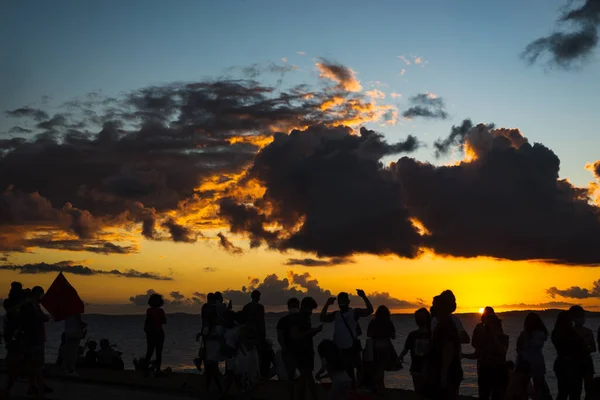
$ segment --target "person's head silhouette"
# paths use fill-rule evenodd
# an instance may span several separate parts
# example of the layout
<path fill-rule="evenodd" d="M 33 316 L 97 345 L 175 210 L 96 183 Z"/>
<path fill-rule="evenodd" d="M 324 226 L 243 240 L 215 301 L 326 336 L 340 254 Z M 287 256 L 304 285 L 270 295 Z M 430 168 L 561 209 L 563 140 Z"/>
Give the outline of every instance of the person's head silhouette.
<path fill-rule="evenodd" d="M 149 297 L 148 302 L 149 307 L 154 308 L 158 308 L 163 306 L 164 305 L 164 301 L 163 296 L 157 293 L 154 293 Z"/>
<path fill-rule="evenodd" d="M 524 331 L 531 334 L 536 331 L 541 331 L 547 335 L 548 331 L 540 316 L 538 314 L 531 312 L 526 316 L 524 323 Z"/>
<path fill-rule="evenodd" d="M 110 348 L 110 343 L 108 339 L 103 338 L 103 339 L 100 340 L 100 347 L 101 349 L 105 349 Z"/>
<path fill-rule="evenodd" d="M 379 306 L 375 313 L 375 318 L 379 320 L 390 320 L 391 316 L 391 315 L 390 311 L 388 307 L 384 305 L 380 305 L 382 306 Z"/>
<path fill-rule="evenodd" d="M 566 311 L 561 311 L 558 315 L 555 324 L 555 330 L 559 330 L 564 331 L 573 328 L 573 320 L 572 315 L 570 312 Z"/>
<path fill-rule="evenodd" d="M 344 292 L 340 292 L 337 297 L 338 307 L 339 305 L 340 310 L 344 311 L 348 309 L 350 304 L 350 298 L 348 293 Z"/>
<path fill-rule="evenodd" d="M 299 311 L 300 307 L 300 303 L 298 299 L 294 297 L 292 298 L 290 298 L 287 302 L 288 311 L 291 313 L 295 313 Z"/>
<path fill-rule="evenodd" d="M 571 315 L 575 326 L 580 327 L 584 325 L 585 323 L 585 311 L 582 306 L 577 305 L 573 306 L 568 310 Z"/>
<path fill-rule="evenodd" d="M 489 316 L 495 316 L 495 311 L 492 307 L 488 306 L 486 307 L 485 307 L 483 312 L 481 316 L 481 322 L 485 324 Z"/>
<path fill-rule="evenodd" d="M 429 329 L 431 326 L 431 316 L 429 311 L 425 308 L 421 308 L 415 312 L 415 321 L 418 327 L 421 328 L 425 328 Z"/>
<path fill-rule="evenodd" d="M 311 297 L 304 297 L 301 302 L 301 311 L 310 314 L 312 314 L 313 310 L 317 308 L 317 304 L 315 300 Z"/>
<path fill-rule="evenodd" d="M 89 341 L 87 344 L 88 349 L 91 351 L 95 351 L 97 347 L 97 343 L 94 341 Z"/>
<path fill-rule="evenodd" d="M 214 293 L 211 292 L 210 294 L 209 292 L 206 298 L 207 304 L 213 304 L 214 302 Z"/>
<path fill-rule="evenodd" d="M 221 292 L 215 292 L 214 295 L 214 301 L 216 305 L 222 304 L 224 300 Z"/>
<path fill-rule="evenodd" d="M 252 302 L 257 303 L 260 301 L 261 296 L 261 292 L 258 290 L 253 290 L 251 294 L 251 296 Z"/>
<path fill-rule="evenodd" d="M 31 289 L 31 295 L 33 300 L 39 303 L 44 295 L 44 290 L 43 288 L 39 286 L 36 286 Z"/>

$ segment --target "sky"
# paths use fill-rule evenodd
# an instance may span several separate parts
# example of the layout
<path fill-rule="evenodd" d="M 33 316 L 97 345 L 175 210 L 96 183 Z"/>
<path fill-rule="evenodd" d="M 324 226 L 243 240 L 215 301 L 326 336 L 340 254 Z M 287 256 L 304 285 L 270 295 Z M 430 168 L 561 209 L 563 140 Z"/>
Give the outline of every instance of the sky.
<path fill-rule="evenodd" d="M 490 304 L 502 310 L 560 308 L 579 303 L 591 309 L 600 309 L 600 157 L 597 137 L 600 63 L 597 50 L 600 1 L 541 0 L 492 2 L 392 1 L 365 2 L 179 1 L 174 4 L 159 1 L 45 2 L 24 0 L 0 3 L 0 266 L 1 298 L 12 280 L 49 287 L 58 271 L 64 271 L 92 312 L 141 313 L 150 292 L 165 294 L 170 311 L 196 312 L 208 292 L 220 290 L 237 305 L 243 305 L 254 287 L 260 289 L 268 309 L 279 310 L 290 296 L 312 295 L 321 303 L 338 292 L 363 288 L 375 301 L 402 313 L 429 305 L 433 296 L 448 288 L 455 292 L 460 311 L 471 312 Z"/>

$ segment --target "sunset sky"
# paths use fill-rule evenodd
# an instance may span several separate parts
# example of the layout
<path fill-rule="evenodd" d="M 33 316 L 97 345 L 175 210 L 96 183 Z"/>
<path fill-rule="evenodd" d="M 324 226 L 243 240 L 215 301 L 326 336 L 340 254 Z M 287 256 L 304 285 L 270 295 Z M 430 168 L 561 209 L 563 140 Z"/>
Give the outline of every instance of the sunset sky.
<path fill-rule="evenodd" d="M 503 310 L 558 308 L 579 304 L 600 311 L 600 114 L 600 62 L 597 49 L 600 8 L 595 0 L 474 1 L 277 1 L 29 1 L 0 2 L 0 298 L 6 295 L 12 280 L 48 287 L 61 269 L 93 312 L 141 313 L 150 289 L 166 295 L 169 311 L 197 312 L 207 292 L 220 290 L 238 306 L 247 301 L 251 288 L 260 288 L 267 308 L 278 311 L 289 296 L 313 295 L 321 305 L 330 294 L 364 288 L 376 305 L 385 303 L 398 312 L 412 312 L 444 289 L 455 291 L 461 312 L 471 312 L 489 304 Z"/>

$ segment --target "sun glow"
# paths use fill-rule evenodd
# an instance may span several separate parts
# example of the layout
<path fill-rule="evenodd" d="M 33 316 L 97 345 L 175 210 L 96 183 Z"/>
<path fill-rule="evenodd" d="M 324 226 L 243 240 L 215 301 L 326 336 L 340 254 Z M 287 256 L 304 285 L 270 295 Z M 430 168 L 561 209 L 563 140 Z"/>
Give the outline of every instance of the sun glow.
<path fill-rule="evenodd" d="M 483 314 L 485 309 L 483 308 L 479 308 L 479 314 Z"/>

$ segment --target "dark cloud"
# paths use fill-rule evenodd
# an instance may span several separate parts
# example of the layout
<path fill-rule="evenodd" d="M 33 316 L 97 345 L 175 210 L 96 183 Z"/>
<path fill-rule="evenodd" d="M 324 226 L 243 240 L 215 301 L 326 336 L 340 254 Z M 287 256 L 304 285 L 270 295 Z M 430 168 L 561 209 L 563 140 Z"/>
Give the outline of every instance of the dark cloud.
<path fill-rule="evenodd" d="M 263 279 L 249 277 L 249 284 L 239 289 L 230 289 L 220 290 L 226 301 L 231 300 L 235 307 L 246 305 L 250 300 L 250 295 L 253 290 L 259 290 L 261 294 L 261 303 L 268 307 L 277 308 L 285 308 L 288 298 L 295 297 L 299 299 L 309 295 L 314 298 L 321 307 L 329 297 L 337 296 L 337 294 L 323 288 L 319 284 L 318 280 L 314 279 L 309 273 L 299 274 L 289 271 L 286 277 L 281 278 L 274 274 L 268 275 Z M 375 292 L 367 295 L 375 306 L 383 304 L 394 309 L 418 309 L 418 304 L 393 297 L 388 293 Z M 186 305 L 191 306 L 200 305 L 206 301 L 206 293 L 194 292 L 190 298 L 179 292 L 172 292 L 169 299 L 165 299 L 166 305 Z M 156 292 L 151 289 L 144 294 L 135 295 L 130 298 L 131 302 L 143 306 L 147 304 L 148 296 Z M 355 295 L 351 295 L 351 302 L 357 306 L 364 302 Z"/>
<path fill-rule="evenodd" d="M 169 232 L 173 241 L 176 242 L 181 242 L 192 243 L 196 242 L 199 234 L 194 231 L 188 227 L 181 225 L 177 223 L 172 219 L 168 219 L 162 224 Z"/>
<path fill-rule="evenodd" d="M 0 225 L 0 237 L 12 236 L 10 249 L 21 249 L 28 234 L 57 228 L 76 236 L 78 241 L 95 240 L 108 229 L 137 226 L 143 237 L 155 240 L 195 241 L 196 227 L 215 227 L 221 224 L 210 211 L 184 228 L 175 222 L 181 217 L 212 207 L 228 191 L 238 190 L 235 179 L 250 165 L 257 151 L 269 141 L 274 132 L 288 132 L 297 126 L 353 124 L 390 117 L 390 109 L 378 106 L 363 96 L 340 87 L 314 90 L 305 85 L 288 88 L 265 86 L 252 80 L 231 78 L 145 87 L 114 98 L 104 98 L 96 93 L 65 103 L 62 110 L 52 116 L 45 111 L 26 107 L 8 111 L 7 115 L 30 120 L 33 131 L 28 138 L 0 138 L 0 193 L 6 190 L 42 198 L 54 209 L 40 219 L 6 223 L 10 228 Z M 261 72 L 281 74 L 294 67 L 273 64 L 261 68 Z M 203 189 L 206 181 L 224 183 L 217 188 Z M 11 132 L 29 133 L 19 126 Z"/>
<path fill-rule="evenodd" d="M 261 291 L 261 302 L 267 306 L 284 306 L 289 298 L 294 297 L 301 299 L 306 296 L 310 296 L 314 298 L 321 307 L 328 298 L 338 294 L 321 287 L 317 279 L 313 278 L 309 273 L 297 274 L 290 270 L 286 278 L 280 278 L 275 274 L 268 275 L 261 281 L 255 278 L 251 279 L 249 286 L 243 288 L 239 290 L 233 290 L 229 289 L 222 291 L 225 298 L 230 299 L 237 305 L 243 305 L 250 301 L 250 293 L 255 289 Z M 412 309 L 416 308 L 416 303 L 411 302 L 395 298 L 387 293 L 380 293 L 376 292 L 367 295 L 375 306 L 382 304 L 386 305 L 391 308 L 400 309 Z M 352 294 L 351 299 L 353 304 L 362 304 L 362 300 Z M 353 292 L 353 289 L 348 291 Z"/>
<path fill-rule="evenodd" d="M 243 250 L 239 247 L 235 246 L 225 235 L 220 232 L 217 235 L 219 239 L 219 243 L 220 247 L 226 251 L 231 254 L 242 254 Z"/>
<path fill-rule="evenodd" d="M 6 249 L 10 251 L 24 251 L 24 249 L 31 247 L 36 247 L 66 251 L 82 251 L 107 255 L 112 254 L 128 254 L 138 252 L 138 247 L 135 245 L 129 245 L 121 246 L 108 241 L 100 240 L 53 240 L 52 238 L 44 237 L 30 239 L 25 241 L 23 245 L 24 247 L 22 250 Z M 0 249 L 2 246 L 0 243 Z"/>
<path fill-rule="evenodd" d="M 418 253 L 419 236 L 410 221 L 408 211 L 404 205 L 401 185 L 380 163 L 381 157 L 416 149 L 416 145 L 407 146 L 405 142 L 390 145 L 384 141 L 382 135 L 362 128 L 359 135 L 353 135 L 350 129 L 345 127 L 330 128 L 314 126 L 303 131 L 295 130 L 289 135 L 276 134 L 272 143 L 260 151 L 247 175 L 247 179 L 256 179 L 266 188 L 265 195 L 251 205 L 237 203 L 232 199 L 225 199 L 221 202 L 220 215 L 229 222 L 232 233 L 249 233 L 252 247 L 265 241 L 272 249 L 293 249 L 315 253 L 320 257 L 344 257 L 354 253 L 397 254 L 406 257 L 415 257 Z M 265 228 L 269 223 L 282 227 L 276 230 Z M 407 142 L 416 143 L 412 137 Z"/>
<path fill-rule="evenodd" d="M 570 8 L 573 2 L 569 1 L 569 6 L 561 15 L 558 20 L 558 24 L 568 23 L 574 29 L 570 31 L 557 31 L 545 37 L 540 38 L 529 43 L 522 54 L 523 58 L 531 64 L 535 63 L 544 58 L 548 65 L 567 69 L 578 63 L 586 61 L 598 45 L 598 27 L 600 23 L 600 0 L 585 0 L 576 2 L 582 4 L 577 8 Z"/>
<path fill-rule="evenodd" d="M 45 111 L 25 106 L 17 109 L 11 110 L 6 112 L 6 115 L 17 118 L 30 118 L 38 122 L 49 119 L 49 115 Z"/>
<path fill-rule="evenodd" d="M 19 134 L 26 133 L 24 134 L 33 132 L 32 131 L 32 130 L 25 128 L 17 126 L 15 126 L 9 129 L 9 133 L 14 133 Z"/>
<path fill-rule="evenodd" d="M 0 270 L 18 271 L 22 274 L 39 274 L 55 272 L 60 272 L 69 273 L 77 275 L 89 276 L 98 275 L 111 275 L 119 277 L 158 280 L 165 281 L 172 280 L 172 278 L 149 272 L 141 272 L 133 269 L 124 271 L 114 270 L 105 270 L 93 269 L 89 267 L 78 264 L 72 261 L 64 261 L 52 264 L 43 263 L 18 265 L 10 264 L 0 266 Z"/>
<path fill-rule="evenodd" d="M 546 293 L 553 298 L 557 296 L 568 298 L 577 299 L 596 298 L 600 298 L 600 280 L 596 280 L 592 285 L 592 289 L 582 288 L 578 286 L 573 286 L 569 288 L 565 289 L 559 289 L 556 287 L 552 287 L 546 290 Z"/>
<path fill-rule="evenodd" d="M 205 301 L 205 297 L 198 297 L 197 295 L 204 296 L 196 292 L 192 297 L 189 298 L 177 291 L 172 291 L 169 295 L 169 297 L 163 295 L 163 299 L 166 306 L 170 307 L 181 306 L 199 306 Z M 161 294 L 153 289 L 148 289 L 146 293 L 133 295 L 129 299 L 130 302 L 137 306 L 147 306 L 149 297 L 153 294 Z"/>
<path fill-rule="evenodd" d="M 568 181 L 559 179 L 559 159 L 552 151 L 540 144 L 530 144 L 517 129 L 490 129 L 481 124 L 469 130 L 464 140 L 465 153 L 471 161 L 451 166 L 435 166 L 405 157 L 391 166 L 402 183 L 407 204 L 412 216 L 421 222 L 429 233 L 424 238 L 424 244 L 439 254 L 463 257 L 487 256 L 515 260 L 540 259 L 557 263 L 596 265 L 600 263 L 600 249 L 595 238 L 600 237 L 600 213 L 599 208 L 590 204 L 587 189 L 574 187 Z"/>
<path fill-rule="evenodd" d="M 291 266 L 298 265 L 308 267 L 326 267 L 346 264 L 355 263 L 351 260 L 346 258 L 337 257 L 327 259 L 311 259 L 313 258 L 296 259 L 292 258 L 287 260 L 285 264 Z"/>
<path fill-rule="evenodd" d="M 445 109 L 445 104 L 442 98 L 436 96 L 430 93 L 422 93 L 411 97 L 409 100 L 411 107 L 401 114 L 406 118 L 411 118 L 419 117 L 431 119 L 440 119 L 444 120 L 448 118 L 448 114 Z"/>

